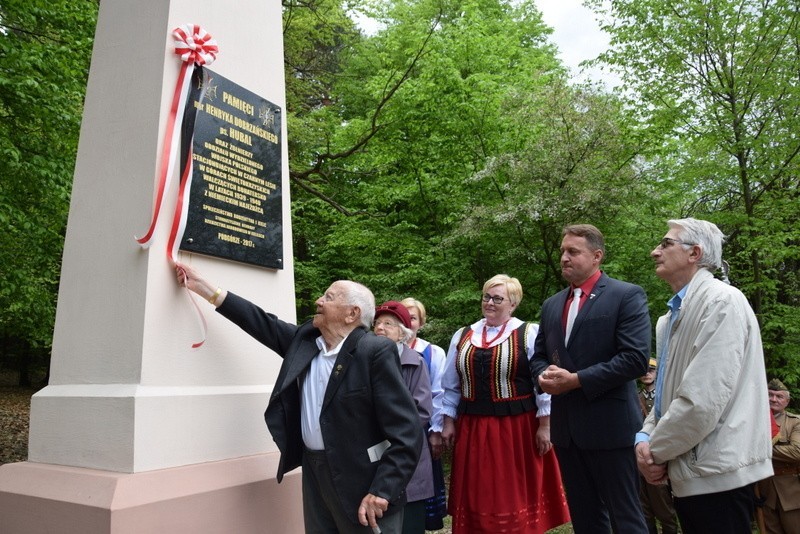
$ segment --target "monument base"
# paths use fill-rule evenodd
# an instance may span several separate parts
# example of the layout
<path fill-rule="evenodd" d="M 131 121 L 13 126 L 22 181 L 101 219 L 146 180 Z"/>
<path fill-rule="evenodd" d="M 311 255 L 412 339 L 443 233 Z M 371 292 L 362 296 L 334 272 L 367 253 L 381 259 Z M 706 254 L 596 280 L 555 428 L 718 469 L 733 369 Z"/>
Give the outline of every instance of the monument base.
<path fill-rule="evenodd" d="M 131 474 L 28 462 L 0 465 L 0 514 L 3 534 L 38 534 L 42 533 L 77 534 L 199 534 L 300 533 L 304 531 L 302 510 L 301 477 L 299 470 L 286 476 L 279 486 L 275 479 L 279 454 L 267 454 Z"/>

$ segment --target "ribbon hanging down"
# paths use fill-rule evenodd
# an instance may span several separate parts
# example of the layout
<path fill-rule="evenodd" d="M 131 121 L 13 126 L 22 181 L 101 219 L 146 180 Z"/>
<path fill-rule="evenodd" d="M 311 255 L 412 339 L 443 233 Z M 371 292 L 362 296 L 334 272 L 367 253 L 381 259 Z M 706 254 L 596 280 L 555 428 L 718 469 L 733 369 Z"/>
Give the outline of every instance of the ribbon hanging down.
<path fill-rule="evenodd" d="M 194 110 L 185 109 L 192 86 L 191 80 L 196 66 L 210 65 L 217 58 L 218 48 L 215 40 L 201 26 L 188 24 L 173 30 L 175 52 L 182 61 L 167 120 L 165 137 L 163 141 L 157 183 L 157 193 L 150 225 L 145 235 L 135 239 L 144 248 L 150 247 L 163 204 L 165 193 L 170 187 L 177 157 L 173 146 L 183 130 L 184 141 L 181 152 L 182 165 L 180 185 L 167 252 L 171 263 L 175 262 L 177 249 L 185 222 L 188 197 L 186 189 L 190 187 L 192 164 L 191 149 L 192 151 L 191 131 L 186 131 L 184 124 L 188 115 L 192 124 L 194 119 Z M 186 111 L 179 115 L 182 109 Z"/>
<path fill-rule="evenodd" d="M 203 80 L 200 71 L 202 66 L 211 64 L 217 58 L 218 48 L 216 41 L 201 26 L 194 24 L 187 24 L 173 30 L 175 52 L 182 61 L 167 120 L 157 179 L 157 193 L 150 225 L 148 230 L 144 236 L 134 238 L 144 248 L 148 248 L 152 243 L 154 233 L 163 205 L 165 194 L 171 184 L 176 161 L 178 157 L 173 147 L 180 139 L 180 182 L 172 225 L 167 246 L 167 254 L 171 264 L 176 264 L 177 250 L 184 233 L 193 166 L 192 149 L 193 134 L 196 109 L 193 105 L 188 107 L 186 102 L 202 102 L 202 92 L 200 82 L 192 84 L 193 74 L 197 72 L 197 80 Z M 192 345 L 194 349 L 204 344 L 207 327 L 202 312 L 187 289 L 187 293 L 196 310 L 202 332 L 202 340 Z"/>

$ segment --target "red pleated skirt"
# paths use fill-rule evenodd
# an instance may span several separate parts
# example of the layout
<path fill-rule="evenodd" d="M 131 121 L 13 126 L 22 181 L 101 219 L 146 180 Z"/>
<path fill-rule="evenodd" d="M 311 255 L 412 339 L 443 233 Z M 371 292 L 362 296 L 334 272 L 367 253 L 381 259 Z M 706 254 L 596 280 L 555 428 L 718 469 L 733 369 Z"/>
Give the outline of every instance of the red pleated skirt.
<path fill-rule="evenodd" d="M 498 533 L 540 534 L 570 521 L 566 498 L 555 454 L 552 449 L 544 457 L 537 454 L 535 437 L 539 424 L 534 411 L 518 415 L 497 417 L 493 416 L 461 415 L 456 422 L 456 441 L 453 453 L 448 511 L 452 517 L 452 530 L 453 534 Z"/>

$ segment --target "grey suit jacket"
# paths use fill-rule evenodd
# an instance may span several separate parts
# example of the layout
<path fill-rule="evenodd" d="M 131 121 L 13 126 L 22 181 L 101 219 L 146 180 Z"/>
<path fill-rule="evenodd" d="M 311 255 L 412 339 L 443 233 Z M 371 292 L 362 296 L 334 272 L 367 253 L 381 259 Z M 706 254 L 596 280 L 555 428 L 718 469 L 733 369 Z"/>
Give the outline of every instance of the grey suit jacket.
<path fill-rule="evenodd" d="M 552 397 L 551 414 L 551 440 L 555 445 L 563 447 L 573 443 L 582 449 L 609 449 L 632 446 L 637 431 L 641 428 L 642 418 L 635 380 L 645 374 L 648 367 L 651 342 L 651 326 L 645 293 L 641 287 L 614 279 L 603 273 L 576 317 L 568 346 L 564 344 L 563 311 L 571 289 L 567 288 L 543 302 L 541 323 L 535 344 L 535 353 L 531 361 L 531 372 L 535 378 L 550 365 L 554 364 L 578 374 L 581 388 Z"/>
<path fill-rule="evenodd" d="M 369 493 L 387 499 L 390 503 L 387 515 L 400 511 L 406 502 L 406 487 L 416 467 L 423 444 L 421 425 L 414 402 L 402 378 L 396 344 L 357 327 L 347 338 L 339 353 L 325 393 L 320 419 L 326 455 L 342 509 L 352 521 L 357 522 L 357 509 L 363 497 Z M 282 321 L 251 303 L 229 292 L 223 303 L 217 310 L 252 336 L 284 358 L 265 415 L 267 425 L 281 453 L 277 477 L 279 483 L 285 473 L 301 465 L 304 447 L 301 430 L 301 382 L 312 361 L 320 353 L 315 341 L 321 333 L 309 321 L 299 326 Z M 371 461 L 367 450 L 387 439 L 390 444 L 378 461 Z"/>

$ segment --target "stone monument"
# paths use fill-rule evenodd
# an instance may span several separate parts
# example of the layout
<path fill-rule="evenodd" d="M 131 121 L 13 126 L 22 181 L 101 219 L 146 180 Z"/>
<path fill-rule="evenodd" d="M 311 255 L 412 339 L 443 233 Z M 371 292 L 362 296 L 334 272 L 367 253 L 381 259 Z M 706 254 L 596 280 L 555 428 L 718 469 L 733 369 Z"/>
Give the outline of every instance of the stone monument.
<path fill-rule="evenodd" d="M 285 106 L 281 4 L 278 0 L 152 0 L 141 2 L 102 0 L 99 13 L 74 180 L 61 277 L 49 385 L 32 397 L 28 462 L 0 466 L 0 531 L 11 534 L 60 533 L 287 533 L 303 531 L 299 472 L 292 473 L 279 487 L 275 480 L 278 454 L 262 418 L 281 359 L 218 316 L 208 304 L 198 303 L 207 323 L 205 342 L 198 348 L 191 348 L 203 335 L 190 295 L 177 285 L 167 249 L 172 211 L 178 196 L 177 186 L 164 191 L 164 221 L 155 227 L 150 248 L 142 250 L 132 238 L 146 229 L 156 198 L 156 185 L 170 105 L 180 69 L 170 33 L 184 24 L 198 24 L 216 39 L 220 49 L 212 71 L 274 105 L 276 114 Z M 295 321 L 295 309 L 285 120 L 279 121 L 274 139 L 279 157 L 277 183 L 269 186 L 282 191 L 279 202 L 269 208 L 281 223 L 269 230 L 281 249 L 262 264 L 185 251 L 176 252 L 180 261 L 198 266 L 205 274 L 286 320 Z M 247 228 L 256 240 L 264 237 L 260 218 L 207 204 L 207 220 L 234 230 L 213 234 L 231 242 Z M 252 169 L 259 158 L 252 150 L 236 149 L 236 156 L 216 149 L 218 157 L 237 158 Z M 256 113 L 244 101 L 223 100 L 221 93 L 213 106 Z M 195 161 L 196 176 L 225 174 L 222 166 L 213 171 Z M 216 183 L 223 202 L 237 189 Z M 248 192 L 262 189 L 242 181 Z M 243 124 L 236 135 L 250 133 Z"/>

